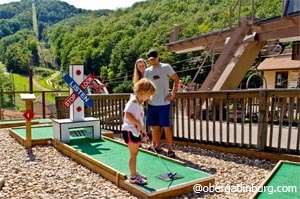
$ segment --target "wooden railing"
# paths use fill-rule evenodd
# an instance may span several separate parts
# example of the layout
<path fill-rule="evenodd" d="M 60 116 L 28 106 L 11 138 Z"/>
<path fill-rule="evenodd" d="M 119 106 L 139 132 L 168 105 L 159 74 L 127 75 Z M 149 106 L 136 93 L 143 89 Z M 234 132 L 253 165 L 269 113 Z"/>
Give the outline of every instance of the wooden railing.
<path fill-rule="evenodd" d="M 239 147 L 264 151 L 273 151 L 286 153 L 299 154 L 300 130 L 300 89 L 284 89 L 264 90 L 259 90 L 229 91 L 207 92 L 185 92 L 177 93 L 171 107 L 171 122 L 174 133 L 174 139 L 200 143 L 214 144 L 218 145 Z M 123 118 L 123 112 L 125 105 L 129 98 L 130 94 L 114 94 L 102 95 L 90 95 L 94 102 L 94 107 L 85 109 L 86 116 L 98 117 L 101 121 L 101 128 L 114 131 L 120 131 Z M 69 110 L 63 107 L 64 96 L 56 97 L 57 119 L 69 117 Z"/>
<path fill-rule="evenodd" d="M 176 98 L 171 104 L 171 122 L 174 133 L 175 140 L 192 142 L 215 145 L 227 146 L 265 151 L 294 154 L 300 154 L 299 148 L 300 138 L 300 89 L 257 89 L 255 90 L 239 90 L 208 92 L 181 92 L 176 94 Z M 89 95 L 95 104 L 92 108 L 85 107 L 85 116 L 91 116 L 99 118 L 101 122 L 101 128 L 116 132 L 121 130 L 124 107 L 131 94 L 101 94 L 99 95 L 93 94 Z M 67 96 L 57 96 L 55 105 L 56 111 L 50 117 L 60 119 L 69 117 L 69 109 L 64 108 L 63 102 Z M 44 91 L 40 91 L 42 98 L 42 105 L 46 106 L 44 97 L 51 93 Z M 11 92 L 1 92 L 0 98 L 8 95 L 19 95 L 19 93 Z M 45 114 L 45 108 L 41 108 L 44 110 L 42 115 L 36 115 L 36 117 L 43 118 L 48 118 L 50 115 Z M 1 113 L 7 111 L 0 102 L 0 107 Z M 24 119 L 21 114 L 21 117 L 12 119 Z M 33 112 L 38 111 L 33 108 Z"/>

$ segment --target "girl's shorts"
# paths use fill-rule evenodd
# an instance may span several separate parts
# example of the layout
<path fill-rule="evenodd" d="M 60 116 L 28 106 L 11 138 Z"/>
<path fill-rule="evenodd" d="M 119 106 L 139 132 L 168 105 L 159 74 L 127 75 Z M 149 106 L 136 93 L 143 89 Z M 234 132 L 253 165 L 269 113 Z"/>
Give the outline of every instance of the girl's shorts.
<path fill-rule="evenodd" d="M 133 135 L 131 131 L 122 131 L 123 135 L 123 138 L 126 144 L 131 143 L 137 143 L 141 142 L 141 136 L 137 137 Z"/>

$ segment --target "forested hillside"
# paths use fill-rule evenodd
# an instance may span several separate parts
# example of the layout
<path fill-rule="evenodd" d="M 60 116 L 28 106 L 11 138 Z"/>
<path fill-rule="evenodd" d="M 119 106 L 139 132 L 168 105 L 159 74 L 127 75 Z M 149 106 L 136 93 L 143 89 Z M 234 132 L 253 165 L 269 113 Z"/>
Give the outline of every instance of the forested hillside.
<path fill-rule="evenodd" d="M 164 46 L 169 40 L 174 24 L 179 24 L 201 18 L 201 25 L 197 27 L 193 26 L 187 28 L 186 37 L 193 36 L 194 29 L 201 33 L 209 32 L 212 26 L 221 28 L 229 13 L 229 8 L 235 4 L 237 0 L 151 0 L 135 3 L 132 7 L 113 11 L 106 10 L 90 11 L 79 9 L 60 1 L 52 0 L 38 0 L 34 1 L 36 16 L 37 30 L 34 30 L 32 13 L 33 7 L 31 0 L 21 0 L 23 1 L 0 5 L 0 23 L 1 27 L 0 38 L 0 61 L 5 64 L 9 71 L 25 74 L 29 67 L 42 66 L 39 45 L 48 50 L 61 71 L 67 71 L 69 64 L 84 64 L 86 73 L 92 73 L 110 81 L 110 90 L 114 89 L 115 92 L 126 92 L 130 91 L 134 63 L 137 58 L 141 57 L 145 58 L 148 50 L 153 47 L 161 51 L 161 61 L 171 63 L 181 78 L 187 81 L 193 77 L 200 63 L 189 61 L 194 57 L 201 56 L 204 52 L 195 52 L 178 55 L 167 51 Z M 260 0 L 255 2 L 255 18 L 263 18 L 281 15 L 281 0 Z M 251 0 L 243 0 L 242 16 L 251 16 Z M 208 60 L 207 66 L 197 77 L 196 82 L 201 83 L 210 69 Z"/>

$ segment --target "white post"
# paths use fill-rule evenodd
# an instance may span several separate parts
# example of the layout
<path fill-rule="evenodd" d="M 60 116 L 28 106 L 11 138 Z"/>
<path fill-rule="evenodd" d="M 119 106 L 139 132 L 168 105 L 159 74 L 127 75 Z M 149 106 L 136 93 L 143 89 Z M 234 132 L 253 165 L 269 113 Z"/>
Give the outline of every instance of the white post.
<path fill-rule="evenodd" d="M 75 101 L 70 107 L 70 119 L 73 121 L 83 121 L 84 119 L 84 103 L 83 101 L 79 96 Z M 79 85 L 82 83 L 84 75 L 83 65 L 71 65 L 69 68 L 69 74 L 78 85 Z M 70 94 L 73 93 L 73 90 L 70 86 Z"/>

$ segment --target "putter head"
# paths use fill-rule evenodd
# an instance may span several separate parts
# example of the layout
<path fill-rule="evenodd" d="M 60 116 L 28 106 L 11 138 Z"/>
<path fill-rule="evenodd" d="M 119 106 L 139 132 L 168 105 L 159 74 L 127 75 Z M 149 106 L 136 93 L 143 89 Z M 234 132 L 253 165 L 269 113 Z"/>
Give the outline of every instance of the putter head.
<path fill-rule="evenodd" d="M 172 172 L 168 173 L 168 177 L 172 179 L 175 175 L 176 176 L 177 173 L 176 172 L 170 173 Z"/>

